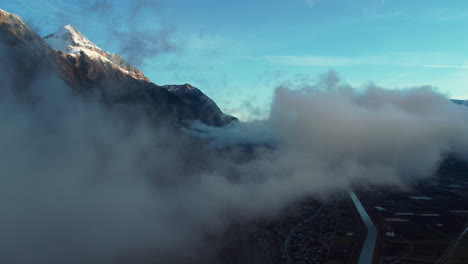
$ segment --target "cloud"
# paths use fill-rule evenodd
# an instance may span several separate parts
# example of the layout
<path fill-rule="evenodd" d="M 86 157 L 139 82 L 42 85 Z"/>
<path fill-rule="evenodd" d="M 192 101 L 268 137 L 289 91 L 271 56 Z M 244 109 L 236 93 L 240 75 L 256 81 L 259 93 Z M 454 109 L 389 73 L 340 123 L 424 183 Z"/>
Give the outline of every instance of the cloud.
<path fill-rule="evenodd" d="M 0 72 L 3 88 L 0 94 L 0 128 L 0 208 L 3 213 L 0 223 L 0 263 L 146 263 L 150 262 L 183 263 L 197 263 L 216 263 L 216 252 L 222 243 L 223 233 L 234 219 L 247 219 L 237 207 L 246 202 L 232 182 L 225 173 L 229 166 L 229 158 L 224 159 L 199 140 L 181 133 L 176 127 L 150 119 L 137 105 L 107 106 L 89 94 L 84 98 L 79 96 L 59 78 L 46 57 L 38 56 L 23 46 L 0 45 L 1 67 L 9 70 Z"/>
<path fill-rule="evenodd" d="M 307 6 L 312 7 L 316 4 L 316 0 L 299 0 L 302 2 L 306 4 Z"/>
<path fill-rule="evenodd" d="M 326 56 L 308 55 L 302 56 L 280 55 L 268 55 L 252 57 L 248 57 L 251 59 L 264 61 L 276 65 L 281 65 L 301 67 L 347 67 L 364 65 L 367 66 L 386 66 L 409 67 L 419 68 L 423 67 L 428 68 L 456 68 L 461 69 L 465 67 L 464 65 L 460 66 L 441 64 L 436 63 L 439 61 L 453 61 L 458 60 L 454 54 L 428 54 L 406 53 L 392 53 L 380 55 L 356 57 L 334 56 Z"/>
<path fill-rule="evenodd" d="M 412 14 L 412 16 L 422 21 L 427 21 L 428 19 L 443 22 L 448 22 L 465 21 L 468 17 L 468 11 L 464 9 L 448 8 L 438 8 L 436 9 L 423 9 L 418 12 Z"/>
<path fill-rule="evenodd" d="M 143 32 L 131 29 L 129 30 L 125 30 L 111 29 L 113 38 L 118 39 L 119 43 L 118 47 L 119 51 L 118 54 L 124 57 L 132 64 L 139 66 L 143 65 L 146 62 L 161 54 L 174 52 L 180 50 L 179 44 L 173 38 L 173 28 L 164 28 L 150 32 Z"/>
<path fill-rule="evenodd" d="M 92 12 L 98 12 L 104 14 L 112 10 L 113 8 L 113 4 L 107 0 L 99 0 L 94 2 L 88 6 L 83 7 L 84 10 Z"/>
<path fill-rule="evenodd" d="M 468 66 L 464 65 L 454 65 L 438 64 L 432 64 L 430 65 L 425 65 L 422 67 L 431 68 L 441 68 L 458 69 L 468 69 Z"/>
<path fill-rule="evenodd" d="M 196 123 L 182 132 L 179 127 L 152 119 L 137 105 L 108 105 L 89 94 L 83 98 L 58 77 L 46 58 L 30 52 L 22 46 L 16 47 L 1 45 L 0 75 L 2 86 L 0 97 L 0 190 L 0 262 L 5 263 L 177 263 L 219 263 L 218 252 L 225 242 L 224 235 L 233 223 L 245 223 L 278 215 L 286 206 L 305 197 L 323 197 L 350 188 L 355 184 L 397 185 L 404 186 L 413 181 L 430 177 L 448 152 L 466 156 L 468 149 L 468 108 L 454 104 L 430 87 L 418 87 L 405 91 L 386 90 L 371 84 L 362 92 L 342 82 L 335 72 L 322 75 L 317 83 L 306 83 L 296 87 L 287 81 L 277 87 L 269 115 L 266 120 L 234 124 L 223 128 L 207 127 Z"/>
<path fill-rule="evenodd" d="M 366 64 L 370 62 L 365 59 L 357 59 L 344 57 L 312 56 L 276 56 L 268 55 L 264 56 L 256 57 L 256 59 L 260 59 L 268 61 L 274 64 L 278 64 L 295 66 L 308 67 L 323 67 L 344 66 L 348 66 L 360 64 Z"/>
<path fill-rule="evenodd" d="M 345 188 L 355 182 L 371 182 L 375 184 L 402 184 L 431 175 L 447 153 L 456 153 L 467 156 L 468 142 L 465 136 L 468 131 L 467 109 L 454 104 L 429 86 L 417 87 L 403 91 L 399 90 L 387 90 L 369 83 L 362 92 L 342 82 L 337 75 L 332 72 L 322 76 L 317 84 L 294 86 L 289 82 L 277 87 L 269 118 L 260 125 L 253 123 L 254 127 L 271 130 L 275 139 L 275 153 L 266 161 L 255 163 L 258 171 L 269 171 L 269 175 L 282 174 L 288 181 L 287 185 L 300 182 L 314 193 L 326 192 L 338 188 Z M 239 142 L 245 141 L 245 134 L 252 133 L 253 137 L 263 141 L 258 130 L 250 128 L 243 134 L 241 126 L 238 133 L 229 133 L 230 139 L 226 139 L 227 134 L 220 132 L 222 140 L 217 141 L 216 132 L 213 137 L 217 145 L 225 141 L 232 142 L 236 136 L 240 137 Z"/>
<path fill-rule="evenodd" d="M 140 0 L 127 3 L 128 8 L 123 9 L 118 5 L 105 0 L 101 0 L 88 7 L 84 7 L 84 11 L 96 13 L 107 29 L 108 39 L 117 45 L 117 53 L 136 66 L 141 66 L 146 62 L 161 54 L 174 52 L 180 50 L 180 39 L 176 40 L 175 34 L 176 30 L 174 27 L 160 24 L 153 16 L 162 16 L 162 6 L 159 1 Z M 153 19 L 150 27 L 146 26 L 140 19 L 150 15 Z"/>
<path fill-rule="evenodd" d="M 260 120 L 265 119 L 268 115 L 268 111 L 264 109 L 266 105 L 261 104 L 260 101 L 253 97 L 248 100 L 244 100 L 239 104 L 234 104 L 231 102 L 227 102 L 225 105 L 229 106 L 222 110 L 235 116 L 240 120 L 250 122 L 248 121 Z"/>

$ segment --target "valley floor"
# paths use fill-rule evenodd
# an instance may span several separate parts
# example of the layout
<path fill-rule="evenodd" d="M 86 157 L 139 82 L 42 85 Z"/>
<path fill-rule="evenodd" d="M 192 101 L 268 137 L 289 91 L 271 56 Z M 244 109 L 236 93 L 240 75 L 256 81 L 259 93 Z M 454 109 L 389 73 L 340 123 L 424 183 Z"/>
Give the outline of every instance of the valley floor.
<path fill-rule="evenodd" d="M 421 263 L 445 263 L 464 264 L 468 263 L 468 179 L 462 170 L 455 173 L 448 172 L 416 186 L 410 190 L 369 188 L 362 188 L 355 192 L 377 228 L 378 233 L 373 262 L 385 264 L 402 263 L 412 264 Z M 366 237 L 367 230 L 348 194 L 342 193 L 324 202 L 309 198 L 289 208 L 279 219 L 257 222 L 252 235 L 265 263 L 273 264 L 282 263 L 323 263 L 327 264 L 350 263 L 357 263 Z"/>

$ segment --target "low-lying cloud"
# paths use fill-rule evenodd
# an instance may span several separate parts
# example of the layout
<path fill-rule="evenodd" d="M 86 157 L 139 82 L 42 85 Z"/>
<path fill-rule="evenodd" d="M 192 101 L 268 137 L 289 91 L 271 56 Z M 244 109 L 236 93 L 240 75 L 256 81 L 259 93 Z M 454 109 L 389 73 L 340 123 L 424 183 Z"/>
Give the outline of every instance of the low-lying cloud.
<path fill-rule="evenodd" d="M 387 90 L 372 84 L 358 90 L 341 82 L 335 72 L 322 75 L 318 83 L 294 88 L 288 83 L 277 88 L 275 94 L 269 118 L 261 122 L 247 123 L 226 129 L 206 129 L 212 136 L 214 145 L 221 145 L 225 142 L 239 142 L 270 141 L 274 138 L 274 148 L 270 163 L 258 162 L 268 168 L 272 168 L 289 178 L 286 184 L 308 182 L 307 188 L 312 191 L 326 192 L 338 188 L 346 188 L 356 182 L 364 181 L 376 184 L 402 184 L 424 177 L 430 177 L 447 154 L 466 155 L 468 148 L 468 108 L 457 105 L 430 87 L 419 87 L 403 90 Z"/>
<path fill-rule="evenodd" d="M 334 73 L 325 74 L 318 83 L 296 88 L 286 84 L 277 88 L 268 120 L 240 123 L 223 128 L 213 128 L 195 124 L 196 132 L 187 133 L 165 124 L 156 124 L 136 110 L 122 116 L 123 109 L 110 109 L 95 100 L 82 98 L 70 92 L 70 88 L 55 75 L 42 72 L 29 83 L 18 82 L 8 74 L 0 74 L 1 83 L 5 84 L 0 97 L 0 168 L 0 261 L 7 263 L 217 263 L 214 254 L 223 234 L 232 222 L 243 222 L 276 215 L 287 205 L 306 196 L 325 196 L 336 191 L 346 190 L 354 184 L 402 185 L 417 179 L 431 176 L 447 153 L 467 154 L 468 111 L 466 107 L 456 105 L 427 86 L 402 91 L 386 90 L 371 84 L 361 91 L 343 83 Z"/>

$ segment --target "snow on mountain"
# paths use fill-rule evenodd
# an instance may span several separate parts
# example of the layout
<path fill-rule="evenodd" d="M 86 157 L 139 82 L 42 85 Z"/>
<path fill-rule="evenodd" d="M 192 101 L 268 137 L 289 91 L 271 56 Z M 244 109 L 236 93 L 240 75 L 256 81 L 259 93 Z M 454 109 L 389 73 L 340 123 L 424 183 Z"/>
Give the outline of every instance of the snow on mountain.
<path fill-rule="evenodd" d="M 0 9 L 0 42 L 5 60 L 1 60 L 4 64 L 12 87 L 31 87 L 46 78 L 36 78 L 44 74 L 51 74 L 62 79 L 67 86 L 79 95 L 88 95 L 94 91 L 106 105 L 130 106 L 138 106 L 138 113 L 147 115 L 155 123 L 163 122 L 178 125 L 185 126 L 190 123 L 199 121 L 203 124 L 210 126 L 224 126 L 238 119 L 224 114 L 215 103 L 198 89 L 188 84 L 162 87 L 150 82 L 141 71 L 129 64 L 122 57 L 104 51 L 90 41 L 77 30 L 70 26 L 63 27 L 58 31 L 43 38 L 33 31 L 19 16 L 11 14 Z"/>
<path fill-rule="evenodd" d="M 68 53 L 73 54 L 79 53 L 80 50 L 102 50 L 90 41 L 82 34 L 77 30 L 70 25 L 67 25 L 59 30 L 55 33 L 49 35 L 44 38 L 49 45 L 54 49 L 63 51 Z"/>
<path fill-rule="evenodd" d="M 77 56 L 83 53 L 89 57 L 104 64 L 108 64 L 112 66 L 117 70 L 129 75 L 136 79 L 148 81 L 150 80 L 138 69 L 132 65 L 126 62 L 123 58 L 118 55 L 107 52 L 101 49 L 87 38 L 79 31 L 70 25 L 68 25 L 63 27 L 56 32 L 45 36 L 44 39 L 52 49 L 58 50 L 73 56 Z"/>

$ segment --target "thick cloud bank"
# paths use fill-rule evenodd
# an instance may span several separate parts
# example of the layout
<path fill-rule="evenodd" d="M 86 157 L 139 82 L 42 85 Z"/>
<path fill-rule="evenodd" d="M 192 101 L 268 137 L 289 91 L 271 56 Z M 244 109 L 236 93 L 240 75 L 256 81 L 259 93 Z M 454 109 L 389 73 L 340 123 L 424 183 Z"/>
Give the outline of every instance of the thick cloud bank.
<path fill-rule="evenodd" d="M 371 84 L 359 91 L 348 85 L 342 84 L 334 72 L 323 75 L 318 84 L 291 90 L 284 86 L 277 88 L 270 117 L 267 122 L 282 140 L 280 159 L 289 159 L 286 164 L 294 164 L 294 168 L 305 168 L 305 171 L 314 171 L 314 168 L 325 168 L 324 172 L 319 171 L 317 175 L 330 175 L 325 179 L 354 179 L 364 178 L 376 183 L 393 182 L 397 183 L 413 177 L 423 177 L 431 174 L 446 153 L 464 154 L 468 146 L 468 108 L 455 104 L 429 87 L 421 87 L 404 90 L 386 90 Z M 307 166 L 316 163 L 320 165 Z"/>
<path fill-rule="evenodd" d="M 3 87 L 0 99 L 0 176 L 0 262 L 5 263 L 197 263 L 217 262 L 211 257 L 218 240 L 230 224 L 274 215 L 291 202 L 309 195 L 321 196 L 348 188 L 354 183 L 400 184 L 430 176 L 446 153 L 465 154 L 468 147 L 468 111 L 466 107 L 457 105 L 429 88 L 418 88 L 401 91 L 391 91 L 370 85 L 361 91 L 341 83 L 334 73 L 323 76 L 317 84 L 305 87 L 282 86 L 277 88 L 269 119 L 252 123 L 241 123 L 225 128 L 196 127 L 199 138 L 191 136 L 168 125 L 155 124 L 131 108 L 109 108 L 89 98 L 85 100 L 71 93 L 69 87 L 53 76 L 41 74 L 18 94 L 15 80 L 6 75 L 0 75 Z"/>
<path fill-rule="evenodd" d="M 468 108 L 454 103 L 430 87 L 419 87 L 402 90 L 389 90 L 370 84 L 360 89 L 356 89 L 341 82 L 335 72 L 330 72 L 319 77 L 318 83 L 303 87 L 299 87 L 286 83 L 276 89 L 270 115 L 267 120 L 248 123 L 241 123 L 226 129 L 219 129 L 196 127 L 210 135 L 214 145 L 220 147 L 234 142 L 249 144 L 265 144 L 273 146 L 267 160 L 260 157 L 252 161 L 262 173 L 269 171 L 268 175 L 282 174 L 291 190 L 295 189 L 295 185 L 304 186 L 312 192 L 327 192 L 334 189 L 346 188 L 355 183 L 391 184 L 402 185 L 421 178 L 430 177 L 447 154 L 454 154 L 465 157 L 468 149 Z"/>

